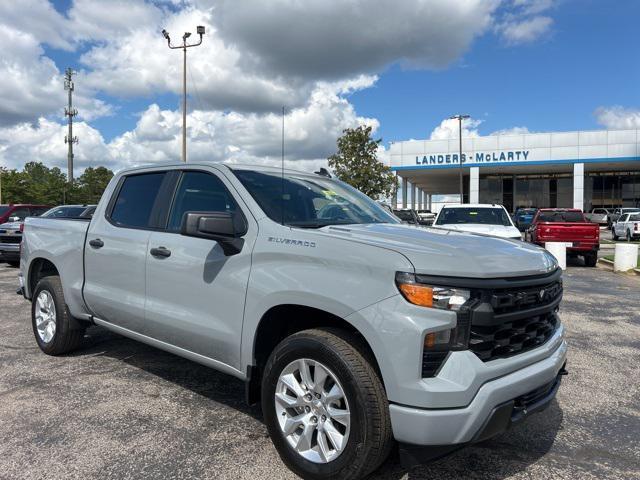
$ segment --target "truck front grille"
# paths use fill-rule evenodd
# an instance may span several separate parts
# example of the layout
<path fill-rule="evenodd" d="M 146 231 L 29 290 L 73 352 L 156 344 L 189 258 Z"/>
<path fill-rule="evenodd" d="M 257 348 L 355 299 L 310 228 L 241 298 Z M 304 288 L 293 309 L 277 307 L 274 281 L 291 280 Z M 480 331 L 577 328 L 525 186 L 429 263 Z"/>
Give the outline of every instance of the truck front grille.
<path fill-rule="evenodd" d="M 469 347 L 481 360 L 486 361 L 518 354 L 537 347 L 545 343 L 554 333 L 559 323 L 556 314 L 552 313 L 531 317 L 489 326 L 476 326 L 472 325 L 470 337 Z"/>
<path fill-rule="evenodd" d="M 22 239 L 21 236 L 6 236 L 0 235 L 0 243 L 15 244 L 20 244 Z"/>
<path fill-rule="evenodd" d="M 482 361 L 489 361 L 522 353 L 542 345 L 552 337 L 560 323 L 556 312 L 563 293 L 562 282 L 558 281 L 537 286 L 508 289 L 485 290 L 480 293 L 482 300 L 479 308 L 472 309 L 469 347 Z"/>

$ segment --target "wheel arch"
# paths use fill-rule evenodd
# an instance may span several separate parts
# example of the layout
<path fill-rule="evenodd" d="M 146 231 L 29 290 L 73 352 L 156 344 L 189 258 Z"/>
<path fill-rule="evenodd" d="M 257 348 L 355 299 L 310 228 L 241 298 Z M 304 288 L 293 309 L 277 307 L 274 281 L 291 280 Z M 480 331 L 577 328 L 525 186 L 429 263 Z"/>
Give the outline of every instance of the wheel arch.
<path fill-rule="evenodd" d="M 256 328 L 252 346 L 252 361 L 247 368 L 247 402 L 251 405 L 260 402 L 260 387 L 264 367 L 270 355 L 278 344 L 285 338 L 297 332 L 313 328 L 330 328 L 345 331 L 355 339 L 354 345 L 370 363 L 379 376 L 380 380 L 384 384 L 378 363 L 372 348 L 364 335 L 350 322 L 334 313 L 318 308 L 295 304 L 280 304 L 271 307 L 261 317 Z"/>

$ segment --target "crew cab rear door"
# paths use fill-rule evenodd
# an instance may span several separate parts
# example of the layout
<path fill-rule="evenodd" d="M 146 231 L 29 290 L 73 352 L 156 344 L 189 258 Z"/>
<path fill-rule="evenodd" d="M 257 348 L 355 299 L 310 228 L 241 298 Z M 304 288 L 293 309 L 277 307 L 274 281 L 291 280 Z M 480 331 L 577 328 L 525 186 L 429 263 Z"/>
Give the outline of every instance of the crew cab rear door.
<path fill-rule="evenodd" d="M 217 361 L 235 368 L 240 369 L 240 348 L 245 298 L 251 266 L 251 254 L 257 233 L 257 224 L 228 179 L 215 169 L 203 167 L 201 171 L 189 169 L 180 172 L 165 230 L 151 233 L 146 254 L 146 281 L 147 285 L 145 335 Z M 244 215 L 248 225 L 242 249 L 239 253 L 227 256 L 215 240 L 185 236 L 179 234 L 185 212 L 226 212 Z"/>
<path fill-rule="evenodd" d="M 105 210 L 94 215 L 87 236 L 85 248 L 85 283 L 83 292 L 85 301 L 95 316 L 102 320 L 138 333 L 142 332 L 145 314 L 145 302 L 147 246 L 152 231 L 158 227 L 162 213 L 163 198 L 168 196 L 162 192 L 171 186 L 171 176 L 165 171 L 153 171 L 145 173 L 125 175 L 121 178 Z M 163 219 L 166 219 L 166 206 Z"/>

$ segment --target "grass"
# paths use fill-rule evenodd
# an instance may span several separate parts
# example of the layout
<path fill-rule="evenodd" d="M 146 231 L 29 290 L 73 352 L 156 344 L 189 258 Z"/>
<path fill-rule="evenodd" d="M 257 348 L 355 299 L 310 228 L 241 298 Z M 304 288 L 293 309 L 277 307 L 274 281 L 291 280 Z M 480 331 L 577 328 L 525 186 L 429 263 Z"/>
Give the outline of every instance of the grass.
<path fill-rule="evenodd" d="M 602 257 L 603 258 L 607 260 L 614 261 L 614 255 L 607 255 Z M 640 254 L 638 257 L 638 264 L 640 267 Z"/>

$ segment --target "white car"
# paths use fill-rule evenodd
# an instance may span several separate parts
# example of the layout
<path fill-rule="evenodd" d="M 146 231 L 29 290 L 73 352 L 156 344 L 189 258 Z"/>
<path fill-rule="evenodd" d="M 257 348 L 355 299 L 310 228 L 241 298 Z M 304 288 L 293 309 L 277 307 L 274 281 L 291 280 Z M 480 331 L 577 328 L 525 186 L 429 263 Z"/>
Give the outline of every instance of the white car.
<path fill-rule="evenodd" d="M 618 238 L 624 238 L 628 241 L 632 241 L 636 238 L 640 237 L 640 213 L 623 213 L 620 217 L 613 225 L 612 229 L 613 239 L 618 241 Z"/>
<path fill-rule="evenodd" d="M 490 204 L 462 204 L 460 205 L 448 205 L 443 207 L 438 214 L 434 223 L 435 227 L 453 230 L 485 234 L 505 238 L 522 240 L 521 234 L 514 224 L 510 216 L 504 207 L 500 205 Z"/>

